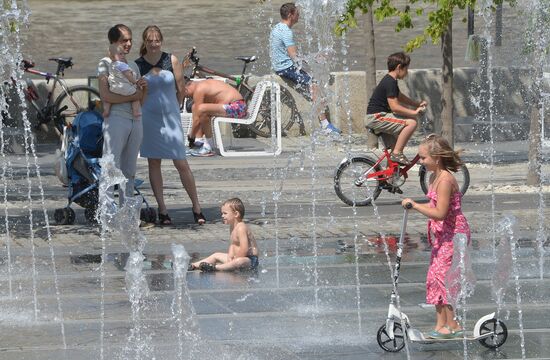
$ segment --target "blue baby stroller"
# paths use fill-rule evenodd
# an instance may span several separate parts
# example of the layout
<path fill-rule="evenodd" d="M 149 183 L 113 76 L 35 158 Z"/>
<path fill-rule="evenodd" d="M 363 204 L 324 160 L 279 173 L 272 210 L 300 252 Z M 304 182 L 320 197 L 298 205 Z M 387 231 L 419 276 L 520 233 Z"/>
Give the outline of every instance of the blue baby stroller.
<path fill-rule="evenodd" d="M 65 127 L 63 134 L 66 145 L 66 151 L 64 155 L 67 175 L 68 195 L 68 203 L 66 207 L 55 209 L 54 218 L 57 224 L 63 225 L 68 224 L 73 224 L 75 219 L 75 212 L 70 206 L 75 203 L 84 208 L 85 218 L 92 223 L 96 223 L 96 214 L 99 202 L 99 182 L 101 171 L 99 160 L 102 156 L 103 140 L 102 131 L 103 119 L 97 111 L 85 111 L 77 115 L 70 126 Z M 150 207 L 142 196 L 146 208 L 141 211 L 141 218 L 148 222 L 154 222 L 156 218 L 156 211 Z M 141 195 L 137 188 L 143 181 L 136 180 L 135 184 L 137 195 Z"/>

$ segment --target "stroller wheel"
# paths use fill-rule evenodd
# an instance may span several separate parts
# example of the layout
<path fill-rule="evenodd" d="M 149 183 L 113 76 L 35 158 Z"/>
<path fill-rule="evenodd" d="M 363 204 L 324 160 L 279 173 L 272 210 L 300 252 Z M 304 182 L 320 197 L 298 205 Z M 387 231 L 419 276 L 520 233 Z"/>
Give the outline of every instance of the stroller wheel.
<path fill-rule="evenodd" d="M 97 224 L 98 222 L 96 218 L 97 209 L 94 207 L 87 207 L 89 208 L 85 208 L 84 214 L 87 221 L 92 224 Z"/>
<path fill-rule="evenodd" d="M 71 225 L 74 223 L 75 219 L 75 215 L 74 210 L 68 207 L 64 208 L 59 208 L 54 211 L 54 218 L 57 224 L 60 225 Z"/>
<path fill-rule="evenodd" d="M 155 223 L 157 218 L 156 210 L 155 209 L 150 207 L 145 207 L 147 208 L 142 208 L 140 212 L 140 219 L 148 223 Z"/>

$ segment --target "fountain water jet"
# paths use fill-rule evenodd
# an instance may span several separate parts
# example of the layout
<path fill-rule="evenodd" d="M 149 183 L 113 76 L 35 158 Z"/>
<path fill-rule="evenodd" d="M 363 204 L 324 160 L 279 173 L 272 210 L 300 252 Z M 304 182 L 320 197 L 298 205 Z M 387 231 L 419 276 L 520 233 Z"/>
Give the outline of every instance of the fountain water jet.
<path fill-rule="evenodd" d="M 515 228 L 517 220 L 512 216 L 507 216 L 498 225 L 497 231 L 501 236 L 501 241 L 509 244 L 511 263 L 511 274 L 514 280 L 516 295 L 516 301 L 518 316 L 519 333 L 520 337 L 520 343 L 522 359 L 526 358 L 525 340 L 523 318 L 522 300 L 520 278 L 520 274 L 518 264 L 518 255 L 517 250 L 519 247 L 515 233 Z"/>
<path fill-rule="evenodd" d="M 62 308 L 55 256 L 47 211 L 44 200 L 45 195 L 30 122 L 27 116 L 27 107 L 23 90 L 22 71 L 19 65 L 22 61 L 21 50 L 20 28 L 28 25 L 30 12 L 26 1 L 11 0 L 11 3 L 3 2 L 3 11 L 0 18 L 0 35 L 2 60 L 2 72 L 1 80 L 9 82 L 9 78 L 14 80 L 24 131 L 25 162 L 27 181 L 27 193 L 29 217 L 29 237 L 32 261 L 32 273 L 34 316 L 36 322 L 38 317 L 37 278 L 34 228 L 33 217 L 32 183 L 31 178 L 31 167 L 33 165 L 38 187 L 40 204 L 44 220 L 48 246 L 54 281 L 55 294 L 57 303 L 57 320 L 60 324 L 61 336 L 64 350 L 67 348 L 64 317 Z M 2 178 L 4 185 L 4 199 L 6 234 L 8 257 L 8 271 L 10 279 L 10 297 L 12 296 L 11 275 L 11 253 L 8 215 L 7 210 L 7 198 L 6 179 L 5 175 L 7 164 L 5 157 L 4 139 L 4 123 L 3 118 L 0 127 L 2 144 L 1 155 L 4 160 L 2 168 Z M 9 95 L 5 93 L 7 88 L 4 83 L 0 87 L 0 111 L 7 113 L 8 107 L 4 99 Z M 31 155 L 34 163 L 31 165 Z"/>

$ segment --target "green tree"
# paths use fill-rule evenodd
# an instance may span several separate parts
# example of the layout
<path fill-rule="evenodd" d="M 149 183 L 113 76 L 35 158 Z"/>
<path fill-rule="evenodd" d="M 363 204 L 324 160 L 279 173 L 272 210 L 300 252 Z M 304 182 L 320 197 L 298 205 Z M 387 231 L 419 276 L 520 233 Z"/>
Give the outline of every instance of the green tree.
<path fill-rule="evenodd" d="M 535 3 L 535 6 L 530 13 L 530 22 L 524 34 L 524 41 L 525 45 L 524 52 L 528 56 L 532 69 L 531 73 L 533 81 L 531 88 L 530 130 L 529 131 L 529 162 L 527 180 L 527 185 L 539 185 L 541 181 L 541 173 L 542 159 L 541 148 L 543 119 L 541 117 L 541 110 L 544 105 L 544 101 L 541 96 L 543 89 L 543 69 L 547 63 L 546 59 L 550 50 L 550 39 L 547 33 L 548 26 L 550 25 L 550 2 L 545 0 L 541 0 Z"/>
<path fill-rule="evenodd" d="M 335 30 L 338 35 L 342 35 L 348 27 L 357 27 L 357 23 L 355 15 L 356 10 L 358 10 L 365 15 L 365 45 L 367 58 L 366 65 L 366 102 L 369 99 L 376 86 L 376 56 L 375 45 L 374 24 L 373 7 L 371 3 L 351 0 L 347 4 L 345 16 L 346 16 L 346 20 L 344 22 L 344 18 L 336 25 Z M 368 144 L 369 148 L 378 148 L 378 137 L 372 133 L 368 133 Z"/>
<path fill-rule="evenodd" d="M 434 44 L 441 43 L 442 59 L 442 93 L 441 134 L 452 143 L 454 139 L 453 128 L 453 82 L 452 21 L 456 10 L 463 10 L 468 6 L 475 8 L 476 0 L 405 0 L 396 5 L 397 1 L 387 0 L 348 0 L 346 10 L 337 23 L 335 29 L 338 34 L 352 28 L 357 27 L 356 14 L 358 10 L 362 12 L 372 11 L 376 20 L 381 21 L 390 18 L 398 18 L 394 31 L 398 32 L 414 27 L 414 21 L 423 17 L 427 18 L 427 25 L 421 34 L 408 41 L 405 45 L 405 51 L 411 52 L 425 44 L 430 39 Z M 507 2 L 514 5 L 515 0 L 487 0 L 492 2 L 494 6 Z"/>

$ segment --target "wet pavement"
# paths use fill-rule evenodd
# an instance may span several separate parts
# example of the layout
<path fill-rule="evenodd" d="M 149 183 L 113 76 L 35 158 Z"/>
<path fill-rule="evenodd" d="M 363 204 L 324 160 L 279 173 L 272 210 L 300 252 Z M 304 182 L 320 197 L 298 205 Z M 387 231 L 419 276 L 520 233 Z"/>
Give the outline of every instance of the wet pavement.
<path fill-rule="evenodd" d="M 312 152 L 308 137 L 284 138 L 283 153 L 279 158 L 189 158 L 208 223 L 203 226 L 193 225 L 190 203 L 169 161 L 163 164 L 166 200 L 174 225 L 143 230 L 146 240 L 144 268 L 149 294 L 143 298 L 138 322 L 143 338 L 142 358 L 177 359 L 180 341 L 185 349 L 184 358 L 226 359 L 407 359 L 405 349 L 398 354 L 386 353 L 377 344 L 376 333 L 385 320 L 392 284 L 381 233 L 385 235 L 393 258 L 402 216 L 401 197 L 423 198 L 414 170 L 400 197 L 384 191 L 376 203 L 379 220 L 371 207 L 354 208 L 344 205 L 333 192 L 332 181 L 334 170 L 346 153 L 366 150 L 360 138 L 342 142 L 320 141 Z M 82 209 L 75 205 L 76 221 L 72 226 L 53 225 L 53 210 L 65 205 L 66 192 L 53 173 L 54 146 L 40 145 L 37 151 L 44 197 L 43 207 L 33 158 L 30 159 L 32 202 L 27 199 L 26 157 L 9 154 L 8 194 L 0 209 L 10 215 L 1 232 L 4 243 L 9 235 L 11 247 L 9 264 L 6 249 L 2 248 L 0 267 L 0 359 L 100 359 L 101 348 L 105 359 L 133 358 L 127 344 L 137 322 L 132 322 L 132 307 L 126 290 L 125 269 L 128 251 L 118 238 L 107 238 L 103 292 L 100 265 L 102 244 L 97 226 L 87 224 Z M 542 236 L 538 227 L 548 228 L 548 210 L 538 204 L 548 201 L 548 183 L 541 188 L 525 187 L 527 143 L 512 142 L 496 144 L 496 166 L 491 170 L 485 157 L 487 144 L 457 144 L 470 150 L 465 155 L 472 179 L 471 187 L 464 199 L 464 210 L 472 228 L 474 270 L 478 279 L 475 294 L 467 302 L 466 328 L 471 330 L 476 319 L 498 309 L 492 295 L 491 279 L 497 269 L 517 269 L 517 284 L 511 277 L 501 309 L 501 318 L 508 326 L 509 336 L 503 347 L 495 352 L 476 343 L 412 344 L 409 349 L 410 359 L 515 359 L 524 357 L 531 359 L 550 358 L 550 283 L 550 258 L 539 253 L 537 234 L 548 248 L 548 230 Z M 188 331 L 181 341 L 174 314 L 174 284 L 171 244 L 183 244 L 193 259 L 228 248 L 228 228 L 219 220 L 219 205 L 225 198 L 240 196 L 246 204 L 246 218 L 257 239 L 261 254 L 260 267 L 257 272 L 213 273 L 189 272 L 186 277 L 191 303 L 183 301 L 183 311 L 199 324 L 200 332 Z M 430 253 L 425 234 L 426 219 L 411 213 L 401 271 L 400 290 L 402 309 L 420 330 L 430 330 L 435 315 L 417 305 L 425 301 L 425 279 Z M 509 214 L 516 217 L 517 262 L 509 264 L 496 263 L 492 256 L 493 225 Z M 139 159 L 138 175 L 146 180 L 146 159 Z M 142 188 L 147 200 L 155 204 L 147 180 Z M 42 207 L 46 208 L 52 224 L 46 229 Z M 52 254 L 53 250 L 57 277 L 53 277 Z"/>

